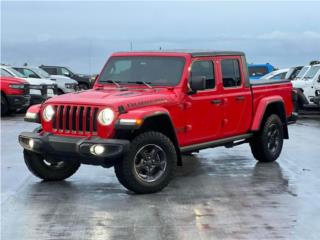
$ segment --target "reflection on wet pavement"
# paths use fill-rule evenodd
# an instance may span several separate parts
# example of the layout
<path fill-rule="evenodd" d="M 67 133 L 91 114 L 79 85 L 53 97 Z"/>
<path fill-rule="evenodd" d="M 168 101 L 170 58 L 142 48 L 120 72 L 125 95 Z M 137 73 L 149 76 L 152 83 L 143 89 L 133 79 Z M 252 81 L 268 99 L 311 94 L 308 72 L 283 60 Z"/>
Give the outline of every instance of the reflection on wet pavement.
<path fill-rule="evenodd" d="M 202 151 L 194 156 L 184 157 L 184 167 L 179 167 L 175 177 L 170 185 L 160 193 L 149 195 L 136 195 L 128 191 L 121 186 L 114 175 L 113 170 L 90 166 L 82 166 L 77 174 L 66 181 L 56 183 L 40 181 L 29 174 L 23 162 L 21 150 L 16 141 L 17 134 L 24 128 L 31 129 L 35 126 L 8 118 L 2 122 L 2 145 L 5 136 L 8 147 L 2 149 L 2 239 L 138 239 L 320 239 L 320 162 L 318 158 L 320 142 L 319 138 L 320 122 L 313 120 L 304 120 L 298 125 L 290 126 L 291 139 L 285 142 L 283 153 L 278 162 L 264 164 L 256 162 L 251 155 L 249 147 L 245 145 L 231 149 L 219 148 Z"/>

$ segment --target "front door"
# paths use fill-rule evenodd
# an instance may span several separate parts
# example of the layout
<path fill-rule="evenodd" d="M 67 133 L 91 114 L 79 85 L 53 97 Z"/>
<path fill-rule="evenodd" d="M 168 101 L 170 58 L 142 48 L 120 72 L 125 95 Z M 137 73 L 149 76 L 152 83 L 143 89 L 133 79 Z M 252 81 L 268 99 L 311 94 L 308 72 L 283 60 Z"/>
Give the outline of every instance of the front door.
<path fill-rule="evenodd" d="M 221 130 L 222 108 L 222 102 L 219 87 L 216 81 L 217 77 L 217 74 L 215 70 L 217 67 L 214 61 L 214 58 L 205 57 L 194 59 L 191 65 L 189 80 L 191 76 L 206 77 L 206 89 L 192 94 L 187 95 L 185 103 L 186 109 L 186 134 L 187 138 L 186 143 L 187 145 L 209 141 L 218 138 Z"/>

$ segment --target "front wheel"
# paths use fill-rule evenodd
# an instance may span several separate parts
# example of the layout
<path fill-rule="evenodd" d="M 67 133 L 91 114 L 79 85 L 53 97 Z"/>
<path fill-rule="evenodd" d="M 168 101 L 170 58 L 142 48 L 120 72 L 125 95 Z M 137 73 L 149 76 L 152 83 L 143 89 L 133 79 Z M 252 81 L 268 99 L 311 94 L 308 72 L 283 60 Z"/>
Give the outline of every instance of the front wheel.
<path fill-rule="evenodd" d="M 273 114 L 268 117 L 265 122 L 260 132 L 258 133 L 251 139 L 250 144 L 251 150 L 254 156 L 258 161 L 263 162 L 272 162 L 276 160 L 279 156 L 282 150 L 283 144 L 283 125 L 281 120 L 278 115 Z"/>
<path fill-rule="evenodd" d="M 153 193 L 161 190 L 167 186 L 173 175 L 177 162 L 177 155 L 175 147 L 169 138 L 162 133 L 150 131 L 138 135 L 131 143 L 130 149 L 124 158 L 115 164 L 115 173 L 120 183 L 125 187 L 133 192 L 142 194 L 149 193 Z"/>
<path fill-rule="evenodd" d="M 50 158 L 46 159 L 40 155 L 24 149 L 24 159 L 26 164 L 28 168 L 35 176 L 44 180 L 51 181 L 58 181 L 63 180 L 73 175 L 77 171 L 80 166 L 80 162 L 76 160 L 70 159 L 67 160 L 51 159 Z"/>

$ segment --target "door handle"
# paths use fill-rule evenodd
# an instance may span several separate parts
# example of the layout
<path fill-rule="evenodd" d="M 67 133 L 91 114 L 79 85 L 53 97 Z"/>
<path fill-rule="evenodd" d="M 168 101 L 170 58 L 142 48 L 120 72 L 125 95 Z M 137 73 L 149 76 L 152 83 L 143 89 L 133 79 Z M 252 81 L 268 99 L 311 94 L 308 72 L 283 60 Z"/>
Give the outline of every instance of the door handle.
<path fill-rule="evenodd" d="M 212 102 L 210 103 L 217 105 L 218 105 L 222 103 L 222 100 L 220 99 L 215 99 L 210 101 Z"/>
<path fill-rule="evenodd" d="M 243 101 L 244 100 L 244 96 L 237 96 L 235 97 L 236 101 Z"/>

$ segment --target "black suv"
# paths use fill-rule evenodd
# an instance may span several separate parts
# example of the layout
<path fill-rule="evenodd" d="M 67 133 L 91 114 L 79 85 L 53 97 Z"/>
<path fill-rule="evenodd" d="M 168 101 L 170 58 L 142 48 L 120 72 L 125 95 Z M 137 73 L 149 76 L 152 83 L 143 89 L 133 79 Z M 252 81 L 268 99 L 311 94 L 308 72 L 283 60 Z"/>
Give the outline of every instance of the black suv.
<path fill-rule="evenodd" d="M 72 72 L 69 68 L 60 66 L 48 66 L 42 65 L 38 67 L 40 68 L 47 72 L 48 74 L 53 75 L 61 75 L 69 77 L 75 80 L 79 83 L 79 88 L 84 90 L 87 89 L 92 88 L 94 82 L 94 78 L 93 78 L 89 75 L 77 74 Z"/>

